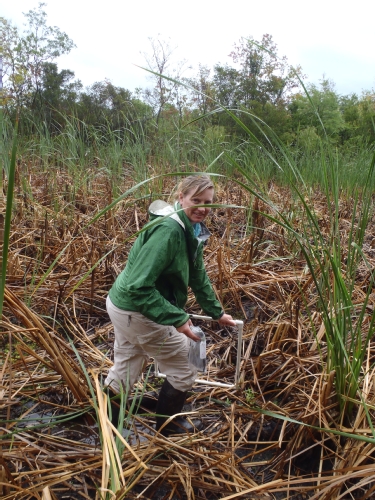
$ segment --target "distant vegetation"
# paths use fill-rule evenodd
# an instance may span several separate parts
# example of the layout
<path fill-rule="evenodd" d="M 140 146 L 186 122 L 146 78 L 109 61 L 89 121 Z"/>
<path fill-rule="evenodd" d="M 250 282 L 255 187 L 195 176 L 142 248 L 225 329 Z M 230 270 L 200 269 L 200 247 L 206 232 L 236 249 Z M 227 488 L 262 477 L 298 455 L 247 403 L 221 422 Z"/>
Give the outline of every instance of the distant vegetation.
<path fill-rule="evenodd" d="M 240 145 L 247 134 L 220 106 L 231 109 L 260 141 L 266 142 L 265 123 L 284 144 L 292 146 L 295 151 L 310 153 L 319 149 L 320 139 L 325 137 L 342 151 L 352 152 L 375 143 L 375 91 L 369 90 L 361 94 L 339 95 L 332 81 L 323 78 L 318 85 L 304 82 L 303 69 L 291 67 L 286 58 L 277 56 L 277 46 L 270 35 L 266 35 L 258 42 L 250 38 L 241 38 L 231 53 L 232 65 L 216 64 L 212 70 L 201 65 L 195 77 L 189 78 L 182 77 L 184 62 L 172 65 L 172 49 L 168 43 L 160 39 L 150 39 L 150 53 L 145 55 L 145 64 L 153 73 L 151 87 L 132 92 L 109 81 L 96 82 L 85 89 L 70 69 L 59 70 L 56 61 L 60 55 L 69 53 L 74 46 L 73 41 L 56 27 L 49 27 L 42 4 L 25 14 L 26 26 L 23 32 L 2 17 L 4 37 L 3 44 L 4 87 L 3 103 L 6 115 L 12 120 L 20 109 L 20 135 L 26 139 L 36 135 L 53 136 L 69 133 L 73 122 L 84 124 L 85 133 L 82 139 L 87 146 L 94 147 L 99 133 L 101 140 L 109 140 L 109 131 L 124 142 L 133 142 L 142 139 L 143 153 L 148 159 L 161 152 L 160 148 L 175 134 L 180 140 L 179 150 L 187 148 L 180 161 L 199 162 L 202 158 L 201 145 Z M 161 78 L 158 74 L 167 75 L 170 79 Z M 188 132 L 184 129 L 189 123 Z"/>

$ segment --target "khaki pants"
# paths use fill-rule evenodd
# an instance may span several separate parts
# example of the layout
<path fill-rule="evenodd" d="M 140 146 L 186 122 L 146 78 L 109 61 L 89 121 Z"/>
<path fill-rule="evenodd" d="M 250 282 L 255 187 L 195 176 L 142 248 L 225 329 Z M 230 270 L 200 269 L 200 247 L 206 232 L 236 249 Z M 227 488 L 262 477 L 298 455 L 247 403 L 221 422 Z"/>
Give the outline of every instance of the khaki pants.
<path fill-rule="evenodd" d="M 198 371 L 188 363 L 189 340 L 185 335 L 177 331 L 175 327 L 171 326 L 160 325 L 150 320 L 141 314 L 133 311 L 125 311 L 117 308 L 107 296 L 107 311 L 114 327 L 115 336 L 114 351 L 114 364 L 111 368 L 105 381 L 105 385 L 109 385 L 116 392 L 120 392 L 120 382 L 126 394 L 138 379 L 145 363 L 152 357 L 158 362 L 160 371 L 166 375 L 169 382 L 176 389 L 184 392 L 191 389 Z"/>

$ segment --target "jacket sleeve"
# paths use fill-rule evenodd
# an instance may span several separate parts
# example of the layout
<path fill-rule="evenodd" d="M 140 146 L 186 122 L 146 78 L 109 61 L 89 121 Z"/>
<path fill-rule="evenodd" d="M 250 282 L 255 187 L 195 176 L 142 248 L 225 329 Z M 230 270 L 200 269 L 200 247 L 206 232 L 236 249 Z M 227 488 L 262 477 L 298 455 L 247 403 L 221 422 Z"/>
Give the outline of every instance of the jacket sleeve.
<path fill-rule="evenodd" d="M 137 307 L 137 311 L 158 324 L 171 325 L 178 327 L 182 325 L 188 321 L 189 315 L 183 310 L 170 303 L 156 288 L 155 283 L 164 270 L 166 270 L 178 253 L 181 242 L 181 238 L 177 231 L 171 231 L 170 227 L 161 224 L 151 232 L 150 236 L 143 244 L 136 255 L 128 258 L 132 258 L 130 269 L 126 277 L 126 284 L 124 289 L 124 293 L 128 294 L 133 304 Z M 158 234 L 156 238 L 152 238 L 156 230 Z"/>
<path fill-rule="evenodd" d="M 202 246 L 198 250 L 197 257 L 193 265 L 191 263 L 190 280 L 189 284 L 199 304 L 206 314 L 215 319 L 219 319 L 222 315 L 224 311 L 216 297 L 209 279 L 206 272 L 203 260 L 203 250 Z"/>

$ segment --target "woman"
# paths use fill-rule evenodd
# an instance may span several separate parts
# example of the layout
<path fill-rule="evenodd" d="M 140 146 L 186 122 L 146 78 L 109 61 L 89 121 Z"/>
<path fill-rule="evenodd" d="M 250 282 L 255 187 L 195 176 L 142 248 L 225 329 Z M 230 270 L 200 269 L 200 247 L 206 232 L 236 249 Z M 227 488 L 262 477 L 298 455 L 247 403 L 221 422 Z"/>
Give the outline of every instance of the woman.
<path fill-rule="evenodd" d="M 126 267 L 115 281 L 107 299 L 107 310 L 115 330 L 114 363 L 104 383 L 119 394 L 121 383 L 126 394 L 137 380 L 149 356 L 153 357 L 166 377 L 161 389 L 156 408 L 156 430 L 159 430 L 168 417 L 181 412 L 188 392 L 192 387 L 198 371 L 188 363 L 189 338 L 195 341 L 200 339 L 189 329 L 192 324 L 188 314 L 184 310 L 190 285 L 201 308 L 221 325 L 235 326 L 232 317 L 224 312 L 215 296 L 204 267 L 203 258 L 203 244 L 210 234 L 203 222 L 210 211 L 209 205 L 213 203 L 214 185 L 207 175 L 194 175 L 184 178 L 178 188 L 178 200 L 173 208 L 161 200 L 150 205 L 151 220 L 146 231 L 140 234 L 130 251 Z M 173 432 L 193 431 L 194 427 L 182 417 L 176 417 L 160 431 L 167 435 Z"/>

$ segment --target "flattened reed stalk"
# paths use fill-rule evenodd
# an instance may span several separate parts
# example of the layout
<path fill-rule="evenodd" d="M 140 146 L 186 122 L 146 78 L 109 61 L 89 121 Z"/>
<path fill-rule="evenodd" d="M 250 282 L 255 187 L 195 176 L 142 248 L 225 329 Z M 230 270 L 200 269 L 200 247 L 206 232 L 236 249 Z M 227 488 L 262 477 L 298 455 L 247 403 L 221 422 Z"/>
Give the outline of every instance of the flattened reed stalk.
<path fill-rule="evenodd" d="M 48 326 L 43 324 L 39 317 L 34 313 L 16 296 L 10 290 L 6 289 L 4 299 L 6 304 L 9 309 L 20 322 L 28 331 L 30 336 L 34 342 L 44 350 L 47 356 L 48 362 L 63 379 L 79 402 L 87 401 L 87 388 L 84 383 L 84 376 L 78 365 L 74 360 L 72 356 L 72 351 L 68 349 L 67 343 L 62 341 L 54 332 L 49 331 Z"/>

